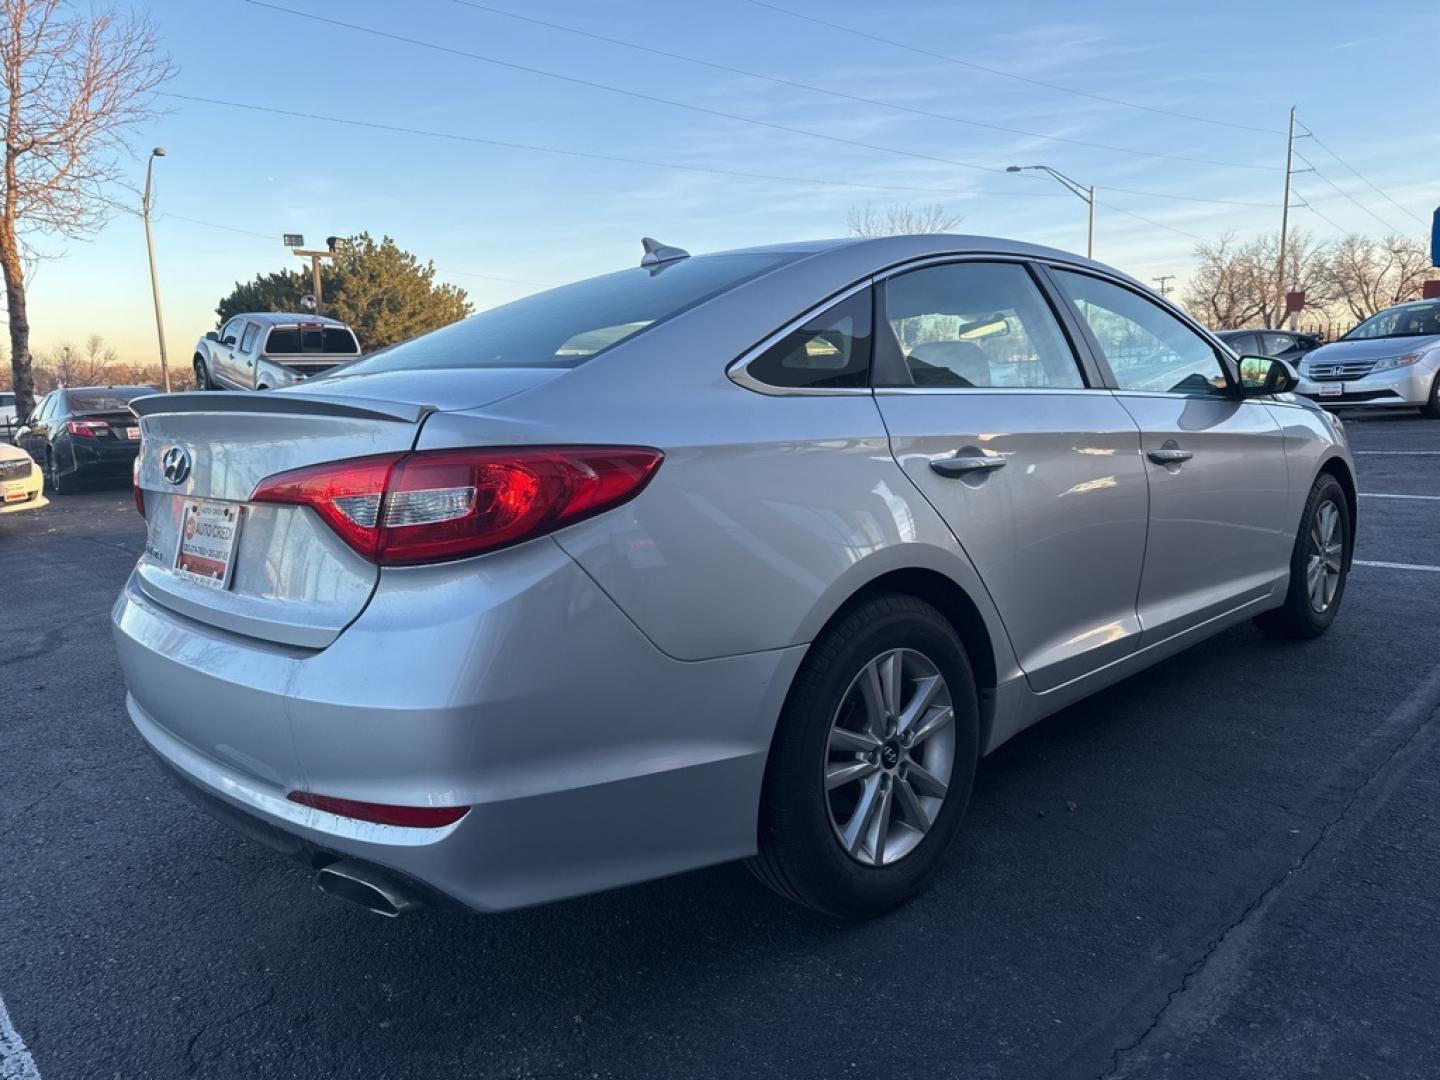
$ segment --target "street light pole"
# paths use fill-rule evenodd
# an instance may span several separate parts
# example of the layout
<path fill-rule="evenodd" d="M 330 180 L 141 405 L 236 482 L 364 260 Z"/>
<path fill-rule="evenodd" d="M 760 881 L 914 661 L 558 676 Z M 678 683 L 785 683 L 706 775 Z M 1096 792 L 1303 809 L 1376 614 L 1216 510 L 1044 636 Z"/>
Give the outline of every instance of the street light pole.
<path fill-rule="evenodd" d="M 151 224 L 152 187 L 153 165 L 155 158 L 165 156 L 165 149 L 156 146 L 152 151 L 147 163 L 146 179 L 142 200 L 142 215 L 144 224 L 155 314 L 163 387 L 167 393 L 172 389 L 168 366 L 162 312 Z"/>
<path fill-rule="evenodd" d="M 1096 187 L 1092 185 L 1087 188 L 1057 170 L 1045 165 L 1020 166 L 1012 165 L 1006 168 L 1006 172 L 1017 173 L 1027 170 L 1044 171 L 1068 190 L 1088 204 L 1087 258 L 1094 259 Z"/>

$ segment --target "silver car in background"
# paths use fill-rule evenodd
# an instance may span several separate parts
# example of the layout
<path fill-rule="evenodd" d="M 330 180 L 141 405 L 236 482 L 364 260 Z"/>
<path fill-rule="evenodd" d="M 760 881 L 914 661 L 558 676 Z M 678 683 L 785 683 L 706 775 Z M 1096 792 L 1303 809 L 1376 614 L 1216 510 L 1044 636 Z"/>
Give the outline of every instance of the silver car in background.
<path fill-rule="evenodd" d="M 1424 300 L 1392 306 L 1369 318 L 1341 338 L 1309 353 L 1301 362 L 1298 392 L 1327 407 L 1418 407 L 1425 418 L 1440 419 L 1440 300 Z"/>
<path fill-rule="evenodd" d="M 692 257 L 648 240 L 642 265 L 512 302 L 277 393 L 160 395 L 137 403 L 145 440 L 136 480 L 149 538 L 113 613 L 133 725 L 189 795 L 245 833 L 311 862 L 322 889 L 389 916 L 444 899 L 484 912 L 515 908 L 741 858 L 783 896 L 844 917 L 867 917 L 905 901 L 938 863 L 966 808 L 978 760 L 1036 720 L 1243 620 L 1295 638 L 1323 633 L 1341 605 L 1356 525 L 1355 475 L 1340 422 L 1291 393 L 1295 375 L 1282 361 L 1233 357 L 1195 322 L 1126 275 L 1059 251 L 981 237 L 933 236 L 804 243 Z"/>
<path fill-rule="evenodd" d="M 265 390 L 292 385 L 305 379 L 324 374 L 360 355 L 360 346 L 353 330 L 341 321 L 312 314 L 277 312 L 242 313 L 228 320 L 218 331 L 209 331 L 197 342 L 191 362 L 197 390 Z"/>

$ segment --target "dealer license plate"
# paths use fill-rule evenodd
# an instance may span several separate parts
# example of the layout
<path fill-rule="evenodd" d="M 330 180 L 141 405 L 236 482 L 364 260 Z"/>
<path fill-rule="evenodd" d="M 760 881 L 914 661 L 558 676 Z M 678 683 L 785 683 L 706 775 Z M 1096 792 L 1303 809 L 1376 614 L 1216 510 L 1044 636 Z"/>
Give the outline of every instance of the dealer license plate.
<path fill-rule="evenodd" d="M 233 557 L 244 508 L 234 504 L 201 500 L 184 502 L 180 527 L 180 538 L 173 567 L 175 574 L 200 584 L 219 589 L 228 588 L 233 568 Z"/>
<path fill-rule="evenodd" d="M 1343 395 L 1344 387 L 1344 383 L 1330 383 L 1320 385 L 1318 397 L 1338 397 Z"/>

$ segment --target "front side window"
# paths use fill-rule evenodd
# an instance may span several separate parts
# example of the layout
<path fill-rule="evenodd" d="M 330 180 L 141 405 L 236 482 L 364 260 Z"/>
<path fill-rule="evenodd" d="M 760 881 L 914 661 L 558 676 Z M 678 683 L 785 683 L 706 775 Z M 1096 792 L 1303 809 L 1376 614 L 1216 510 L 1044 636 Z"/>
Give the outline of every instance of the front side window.
<path fill-rule="evenodd" d="M 999 387 L 1021 389 L 1081 388 L 1085 386 L 1073 353 L 1041 292 L 1024 266 L 1010 263 L 963 262 L 928 267 L 895 276 L 886 283 L 886 318 L 915 387 L 958 388 Z"/>
<path fill-rule="evenodd" d="M 746 372 L 753 378 L 768 385 L 782 388 L 813 389 L 862 388 L 868 386 L 871 336 L 871 291 L 866 289 L 832 306 L 789 333 L 746 365 Z"/>
<path fill-rule="evenodd" d="M 1218 396 L 1228 395 L 1228 382 L 1218 354 L 1209 342 L 1172 314 L 1129 289 L 1098 278 L 1057 268 L 1054 272 L 1096 338 L 1121 390 Z"/>

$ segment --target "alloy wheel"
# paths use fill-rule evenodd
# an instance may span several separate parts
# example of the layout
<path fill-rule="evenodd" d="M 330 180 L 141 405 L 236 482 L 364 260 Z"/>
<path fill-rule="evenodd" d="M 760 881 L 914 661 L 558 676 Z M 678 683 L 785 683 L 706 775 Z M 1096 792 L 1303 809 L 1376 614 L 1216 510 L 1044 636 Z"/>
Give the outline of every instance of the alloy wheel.
<path fill-rule="evenodd" d="M 1319 614 L 1325 612 L 1333 602 L 1340 582 L 1344 557 L 1344 539 L 1338 507 L 1331 501 L 1325 501 L 1318 507 L 1312 520 L 1309 536 L 1306 567 L 1308 596 L 1312 609 Z"/>
<path fill-rule="evenodd" d="M 832 720 L 825 762 L 825 790 L 828 814 L 835 835 L 846 852 L 857 861 L 868 866 L 889 866 L 908 855 L 921 842 L 941 811 L 948 792 L 955 759 L 954 716 L 949 686 L 937 666 L 919 651 L 895 648 L 870 660 L 852 680 Z"/>

